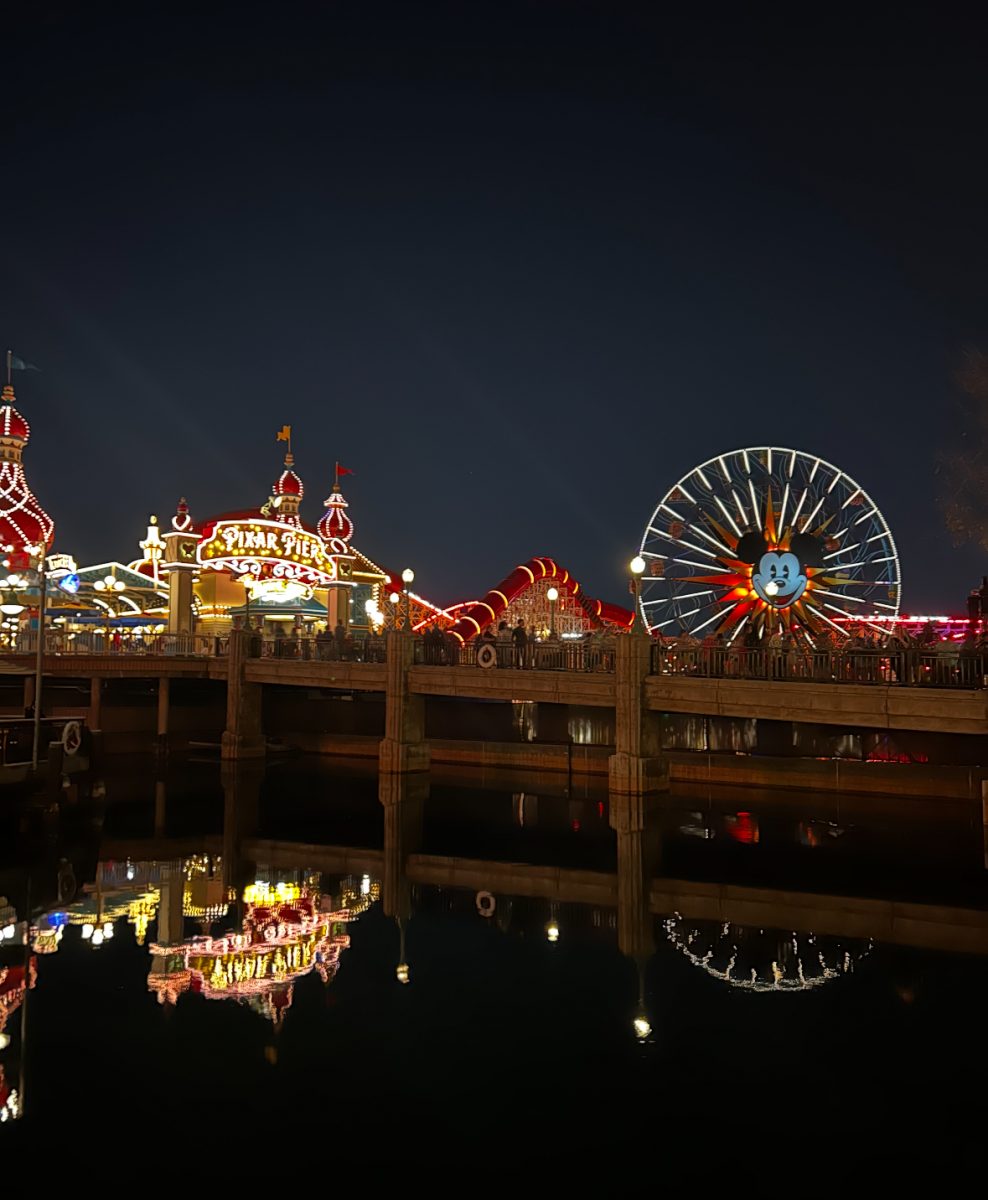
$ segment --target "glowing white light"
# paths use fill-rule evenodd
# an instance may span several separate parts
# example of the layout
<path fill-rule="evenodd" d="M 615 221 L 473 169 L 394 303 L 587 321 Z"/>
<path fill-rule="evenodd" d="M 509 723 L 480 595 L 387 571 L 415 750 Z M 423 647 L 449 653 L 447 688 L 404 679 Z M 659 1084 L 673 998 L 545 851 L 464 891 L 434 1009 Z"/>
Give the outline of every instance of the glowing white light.
<path fill-rule="evenodd" d="M 400 601 L 401 598 L 399 592 L 392 592 L 389 596 L 389 602 L 393 605 L 397 605 Z"/>
<path fill-rule="evenodd" d="M 16 932 L 15 924 L 9 924 L 2 930 L 2 935 L 4 939 L 9 940 L 13 939 Z"/>
<path fill-rule="evenodd" d="M 769 580 L 765 585 L 764 589 L 767 595 L 773 596 L 778 594 L 779 588 L 777 583 L 773 580 Z"/>
<path fill-rule="evenodd" d="M 547 940 L 551 943 L 555 943 L 559 940 L 560 932 L 558 925 L 553 921 L 547 926 L 546 931 Z"/>
<path fill-rule="evenodd" d="M 637 1016 L 633 1022 L 633 1027 L 635 1035 L 638 1039 L 644 1041 L 651 1035 L 652 1027 L 645 1016 Z"/>
<path fill-rule="evenodd" d="M 0 1032 L 0 1050 L 6 1049 L 10 1044 L 10 1036 L 4 1032 Z"/>
<path fill-rule="evenodd" d="M 550 587 L 546 593 L 547 600 L 552 603 L 555 603 L 558 599 L 559 594 L 558 589 L 554 587 Z"/>
<path fill-rule="evenodd" d="M 645 560 L 641 555 L 637 555 L 630 561 L 629 568 L 633 575 L 639 576 L 644 573 L 646 566 Z"/>
<path fill-rule="evenodd" d="M 414 580 L 415 576 L 414 571 L 410 568 L 405 568 L 402 572 L 402 580 L 406 585 L 410 585 Z"/>
<path fill-rule="evenodd" d="M 360 888 L 361 895 L 369 895 L 371 887 L 371 881 L 369 875 L 365 874 L 362 876 Z"/>
<path fill-rule="evenodd" d="M 103 930 L 98 928 L 93 931 L 91 940 L 93 947 L 98 947 L 103 943 L 104 937 Z"/>
<path fill-rule="evenodd" d="M 87 922 L 82 925 L 81 935 L 84 941 L 92 938 L 94 933 L 94 924 Z"/>

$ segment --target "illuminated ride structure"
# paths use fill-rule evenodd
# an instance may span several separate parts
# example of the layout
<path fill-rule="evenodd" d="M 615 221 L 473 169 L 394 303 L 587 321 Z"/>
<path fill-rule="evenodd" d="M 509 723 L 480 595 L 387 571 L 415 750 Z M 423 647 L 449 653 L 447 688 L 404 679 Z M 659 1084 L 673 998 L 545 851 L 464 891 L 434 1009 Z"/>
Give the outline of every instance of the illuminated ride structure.
<path fill-rule="evenodd" d="M 292 1002 L 295 982 L 314 970 L 327 985 L 337 973 L 341 951 L 349 946 L 350 939 L 344 928 L 379 895 L 379 887 L 365 878 L 362 888 L 343 888 L 340 899 L 344 906 L 333 910 L 320 894 L 317 877 L 310 876 L 300 884 L 281 882 L 274 884 L 259 881 L 245 889 L 242 930 L 215 937 L 207 936 L 186 939 L 177 944 L 151 944 L 152 963 L 147 985 L 161 1004 L 176 1004 L 180 995 L 189 992 L 210 1000 L 232 1000 L 244 1004 L 278 1025 Z"/>
<path fill-rule="evenodd" d="M 851 477 L 821 458 L 797 450 L 775 447 L 753 447 L 722 454 L 691 470 L 662 497 L 645 526 L 639 549 L 646 564 L 641 593 L 641 613 L 649 631 L 667 636 L 685 632 L 701 636 L 721 634 L 728 643 L 753 628 L 760 637 L 788 629 L 811 642 L 816 634 L 847 636 L 850 624 L 884 635 L 900 611 L 901 577 L 895 541 L 876 503 Z"/>
<path fill-rule="evenodd" d="M 805 992 L 835 981 L 853 972 L 855 965 L 872 950 L 872 942 L 862 940 L 845 940 L 812 934 L 744 926 L 718 921 L 686 919 L 677 914 L 666 920 L 664 926 L 668 939 L 690 963 L 729 986 L 755 992 Z"/>
<path fill-rule="evenodd" d="M 36 962 L 33 956 L 29 959 L 26 967 L 22 964 L 7 966 L 0 965 L 0 1053 L 9 1045 L 10 1039 L 7 1029 L 12 1017 L 24 1001 L 27 990 L 36 987 Z M 0 1124 L 18 1118 L 21 1114 L 20 1097 L 17 1087 L 6 1079 L 4 1064 L 0 1058 Z"/>

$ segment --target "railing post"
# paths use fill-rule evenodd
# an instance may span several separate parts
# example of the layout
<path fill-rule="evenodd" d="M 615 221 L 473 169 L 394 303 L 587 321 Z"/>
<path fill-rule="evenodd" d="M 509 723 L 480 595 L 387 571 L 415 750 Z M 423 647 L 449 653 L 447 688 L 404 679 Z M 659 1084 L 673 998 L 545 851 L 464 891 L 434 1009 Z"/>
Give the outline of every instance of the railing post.
<path fill-rule="evenodd" d="M 645 683 L 651 668 L 651 641 L 646 635 L 631 633 L 617 637 L 615 667 L 615 753 L 609 758 L 608 771 L 610 796 L 641 798 L 647 794 L 669 790 L 668 765 L 662 753 L 659 718 L 647 710 L 644 693 Z M 643 829 L 643 807 L 611 804 L 611 823 L 616 828 Z"/>
<path fill-rule="evenodd" d="M 239 630 L 230 632 L 228 645 L 227 706 L 226 726 L 221 741 L 221 756 L 226 759 L 262 756 L 266 752 L 261 724 L 262 685 L 245 681 L 249 644 L 248 631 Z"/>
<path fill-rule="evenodd" d="M 429 748 L 425 740 L 424 698 L 409 693 L 409 671 L 413 664 L 414 638 L 404 631 L 393 630 L 388 633 L 386 649 L 386 698 L 385 735 L 381 742 L 379 752 L 379 768 L 382 773 L 395 773 L 427 770 L 429 766 Z"/>

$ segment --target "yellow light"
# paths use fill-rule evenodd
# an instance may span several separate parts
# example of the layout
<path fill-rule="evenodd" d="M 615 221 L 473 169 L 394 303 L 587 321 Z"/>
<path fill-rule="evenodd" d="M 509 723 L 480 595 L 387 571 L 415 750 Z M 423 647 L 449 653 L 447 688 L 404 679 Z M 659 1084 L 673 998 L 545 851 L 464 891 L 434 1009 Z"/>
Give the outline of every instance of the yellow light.
<path fill-rule="evenodd" d="M 547 926 L 546 931 L 547 940 L 551 943 L 555 943 L 559 941 L 560 931 L 558 925 L 553 921 Z"/>
<path fill-rule="evenodd" d="M 406 985 L 410 983 L 410 971 L 408 963 L 399 963 L 396 969 L 396 978 L 401 984 Z"/>
<path fill-rule="evenodd" d="M 651 1034 L 652 1028 L 649 1022 L 645 1016 L 639 1015 L 633 1020 L 633 1025 L 635 1036 L 640 1040 L 645 1041 Z"/>

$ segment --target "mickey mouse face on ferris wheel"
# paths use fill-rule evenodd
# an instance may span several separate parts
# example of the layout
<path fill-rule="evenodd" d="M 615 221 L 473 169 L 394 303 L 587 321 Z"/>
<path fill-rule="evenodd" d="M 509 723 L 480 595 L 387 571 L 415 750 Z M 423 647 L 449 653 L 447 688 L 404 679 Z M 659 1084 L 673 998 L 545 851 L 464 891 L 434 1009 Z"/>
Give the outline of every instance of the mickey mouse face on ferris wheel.
<path fill-rule="evenodd" d="M 819 539 L 811 535 L 801 534 L 794 537 L 788 550 L 769 549 L 764 535 L 760 532 L 743 535 L 738 545 L 737 558 L 754 565 L 750 583 L 758 597 L 769 606 L 782 609 L 795 604 L 805 592 L 808 582 L 807 567 L 822 564 L 822 552 Z"/>

